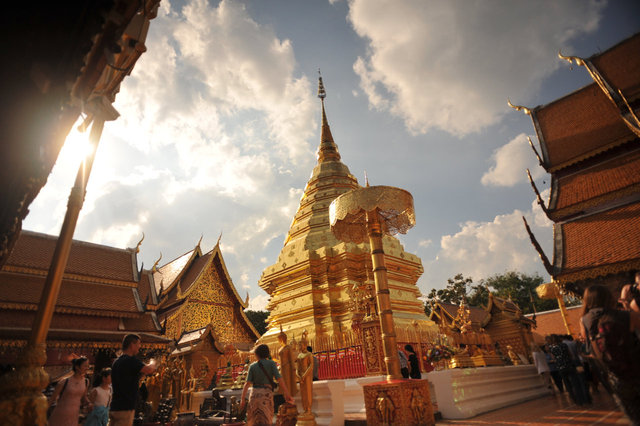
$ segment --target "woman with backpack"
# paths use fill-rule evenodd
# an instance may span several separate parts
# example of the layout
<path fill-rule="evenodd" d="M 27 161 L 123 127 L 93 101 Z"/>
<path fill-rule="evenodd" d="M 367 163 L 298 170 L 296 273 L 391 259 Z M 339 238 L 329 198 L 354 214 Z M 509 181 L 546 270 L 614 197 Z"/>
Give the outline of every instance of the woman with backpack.
<path fill-rule="evenodd" d="M 583 309 L 581 321 L 581 330 L 585 339 L 589 344 L 590 355 L 608 372 L 608 376 L 616 401 L 635 426 L 640 424 L 640 359 L 640 341 L 636 336 L 635 330 L 640 330 L 640 313 L 616 310 L 614 306 L 614 300 L 608 288 L 600 285 L 593 285 L 585 290 L 583 297 Z"/>
<path fill-rule="evenodd" d="M 277 382 L 280 390 L 285 397 L 286 402 L 294 405 L 294 401 L 289 392 L 284 381 L 279 372 L 275 362 L 269 359 L 270 355 L 269 347 L 264 344 L 260 344 L 254 349 L 254 353 L 258 360 L 250 365 L 244 388 L 241 395 L 240 408 L 241 411 L 245 409 L 247 393 L 249 401 L 247 411 L 247 426 L 268 426 L 272 425 L 274 413 L 273 392 Z"/>
<path fill-rule="evenodd" d="M 89 404 L 87 395 L 88 391 L 88 381 L 86 374 L 89 367 L 89 363 L 87 358 L 83 356 L 72 360 L 72 365 L 73 375 L 58 383 L 51 398 L 51 405 L 55 407 L 49 419 L 49 426 L 77 426 L 79 422 L 80 409 L 82 404 Z"/>

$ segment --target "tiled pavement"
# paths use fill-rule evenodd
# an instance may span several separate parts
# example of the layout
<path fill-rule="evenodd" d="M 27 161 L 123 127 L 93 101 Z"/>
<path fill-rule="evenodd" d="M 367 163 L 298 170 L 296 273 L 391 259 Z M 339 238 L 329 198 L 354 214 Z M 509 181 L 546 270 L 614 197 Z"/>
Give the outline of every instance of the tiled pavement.
<path fill-rule="evenodd" d="M 572 403 L 566 393 L 554 396 L 544 397 L 479 415 L 471 419 L 457 420 L 438 420 L 437 425 L 451 424 L 468 425 L 536 425 L 544 426 L 559 425 L 630 425 L 629 421 L 617 407 L 612 398 L 602 390 L 594 395 L 592 405 L 580 407 Z"/>

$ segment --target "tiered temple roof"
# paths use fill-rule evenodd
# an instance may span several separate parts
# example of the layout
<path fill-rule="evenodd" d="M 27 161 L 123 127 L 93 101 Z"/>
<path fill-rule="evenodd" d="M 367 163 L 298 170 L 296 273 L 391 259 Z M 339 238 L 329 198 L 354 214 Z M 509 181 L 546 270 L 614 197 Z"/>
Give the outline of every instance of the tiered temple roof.
<path fill-rule="evenodd" d="M 270 312 L 268 331 L 261 337 L 260 343 L 275 344 L 280 325 L 290 337 L 300 336 L 306 329 L 311 340 L 334 338 L 332 345 L 340 345 L 342 336 L 354 328 L 358 312 L 353 305 L 354 297 L 350 291 L 355 287 L 361 290 L 368 285 L 373 285 L 373 275 L 368 244 L 345 243 L 337 239 L 330 230 L 329 217 L 329 206 L 336 197 L 360 186 L 345 164 L 341 162 L 341 157 L 329 127 L 324 104 L 325 91 L 320 77 L 318 94 L 321 99 L 322 123 L 318 159 L 305 188 L 298 208 L 276 263 L 266 268 L 258 283 L 271 297 L 267 308 Z M 423 270 L 420 259 L 415 255 L 405 252 L 399 241 L 392 237 L 384 237 L 383 242 L 386 259 L 393 314 L 396 328 L 433 329 L 433 323 L 426 318 L 416 283 Z"/>
<path fill-rule="evenodd" d="M 71 249 L 50 329 L 48 344 L 96 347 L 118 349 L 125 334 L 133 332 L 143 335 L 143 344 L 148 347 L 165 347 L 169 341 L 160 336 L 161 327 L 153 308 L 153 297 L 152 278 L 147 271 L 137 269 L 137 248 L 122 249 L 73 240 Z M 23 230 L 11 254 L 0 272 L 0 324 L 0 342 L 6 346 L 22 345 L 29 335 L 58 237 Z"/>
<path fill-rule="evenodd" d="M 569 291 L 579 294 L 594 280 L 611 284 L 613 290 L 617 290 L 634 270 L 640 270 L 640 128 L 640 34 L 636 34 L 604 52 L 585 59 L 573 57 L 562 57 L 584 66 L 594 79 L 593 83 L 546 105 L 524 110 L 531 115 L 539 142 L 540 156 L 536 150 L 541 165 L 551 174 L 551 191 L 548 206 L 539 198 L 540 203 L 550 219 L 554 222 L 554 247 L 553 262 L 548 262 L 544 253 L 537 247 L 553 280 Z"/>
<path fill-rule="evenodd" d="M 194 249 L 158 268 L 152 269 L 155 287 L 159 300 L 157 310 L 159 318 L 165 327 L 167 336 L 177 340 L 198 330 L 204 330 L 208 325 L 212 325 L 210 332 L 220 349 L 229 343 L 236 347 L 247 351 L 260 336 L 243 311 L 248 305 L 248 295 L 244 302 L 237 291 L 226 268 L 219 244 L 207 253 L 203 254 L 199 243 Z"/>

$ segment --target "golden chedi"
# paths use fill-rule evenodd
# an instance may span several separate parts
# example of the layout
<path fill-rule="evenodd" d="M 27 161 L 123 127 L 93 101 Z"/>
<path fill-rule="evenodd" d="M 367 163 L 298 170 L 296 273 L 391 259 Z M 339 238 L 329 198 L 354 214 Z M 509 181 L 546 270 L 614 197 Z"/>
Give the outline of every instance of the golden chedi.
<path fill-rule="evenodd" d="M 355 286 L 361 289 L 373 285 L 374 279 L 368 242 L 354 243 L 339 241 L 331 231 L 329 221 L 329 206 L 336 197 L 351 190 L 361 187 L 346 165 L 342 163 L 327 120 L 324 103 L 325 91 L 320 77 L 318 95 L 321 100 L 322 121 L 321 140 L 318 152 L 318 161 L 311 174 L 277 261 L 263 271 L 259 284 L 271 297 L 267 308 L 270 312 L 267 332 L 258 340 L 277 352 L 278 344 L 277 339 L 281 325 L 289 336 L 299 336 L 307 329 L 310 342 L 331 341 L 335 347 L 343 346 L 343 338 L 363 317 L 364 313 L 353 309 L 352 298 L 348 293 Z M 421 260 L 415 255 L 407 253 L 396 238 L 385 235 L 383 242 L 389 282 L 391 305 L 396 330 L 410 330 L 414 332 L 436 332 L 436 326 L 426 317 L 416 283 L 423 270 Z"/>

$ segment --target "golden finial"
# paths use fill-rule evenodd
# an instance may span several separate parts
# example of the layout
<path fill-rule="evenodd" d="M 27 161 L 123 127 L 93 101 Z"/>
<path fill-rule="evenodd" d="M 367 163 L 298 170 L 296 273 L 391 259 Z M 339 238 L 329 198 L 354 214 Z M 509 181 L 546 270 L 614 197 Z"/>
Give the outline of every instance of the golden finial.
<path fill-rule="evenodd" d="M 561 50 L 559 50 L 558 55 L 559 58 L 567 61 L 571 64 L 572 64 L 574 60 L 578 66 L 585 66 L 585 63 L 583 59 L 579 57 L 575 56 L 566 56 L 562 55 Z"/>
<path fill-rule="evenodd" d="M 509 99 L 508 100 L 508 105 L 512 108 L 518 111 L 521 111 L 528 115 L 531 115 L 531 110 L 528 108 L 524 106 L 514 105 L 511 103 Z"/>
<path fill-rule="evenodd" d="M 248 306 L 249 302 L 249 293 L 247 290 L 246 297 L 244 303 L 245 307 Z"/>
<path fill-rule="evenodd" d="M 203 234 L 201 234 L 201 236 L 196 246 L 196 247 L 200 247 L 203 237 Z"/>
<path fill-rule="evenodd" d="M 318 97 L 323 100 L 326 96 L 326 92 L 324 87 L 322 77 L 320 71 L 320 69 L 318 69 L 319 76 L 318 89 Z"/>
<path fill-rule="evenodd" d="M 218 246 L 220 243 L 222 235 L 222 229 L 217 240 L 216 246 Z"/>
<path fill-rule="evenodd" d="M 369 184 L 367 173 L 365 169 L 364 173 L 365 179 L 365 186 L 367 187 L 371 186 Z"/>
<path fill-rule="evenodd" d="M 162 254 L 160 251 L 160 257 L 157 259 L 152 268 L 152 272 L 156 272 L 157 270 L 157 266 L 162 258 Z"/>
<path fill-rule="evenodd" d="M 137 243 L 136 247 L 135 252 L 138 253 L 140 252 L 140 248 L 141 244 L 143 241 L 145 237 L 145 235 L 143 231 L 141 240 Z"/>

